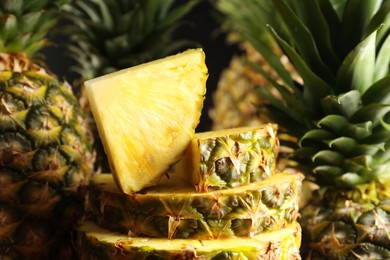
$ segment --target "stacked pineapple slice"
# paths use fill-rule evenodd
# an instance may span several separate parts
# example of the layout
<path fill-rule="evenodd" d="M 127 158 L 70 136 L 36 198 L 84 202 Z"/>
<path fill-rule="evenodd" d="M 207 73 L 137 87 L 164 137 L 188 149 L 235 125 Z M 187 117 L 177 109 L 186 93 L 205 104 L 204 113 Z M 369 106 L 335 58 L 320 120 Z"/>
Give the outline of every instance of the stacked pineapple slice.
<path fill-rule="evenodd" d="M 216 131 L 194 134 L 203 104 L 207 74 L 204 52 L 200 49 L 194 49 L 172 56 L 127 69 L 88 81 L 85 86 L 98 129 L 111 165 L 112 174 L 97 175 L 90 181 L 89 208 L 91 219 L 80 223 L 78 243 L 82 259 L 285 259 L 300 259 L 299 253 L 301 230 L 297 221 L 301 176 L 275 172 L 279 143 L 276 135 L 277 125 L 269 125 Z"/>

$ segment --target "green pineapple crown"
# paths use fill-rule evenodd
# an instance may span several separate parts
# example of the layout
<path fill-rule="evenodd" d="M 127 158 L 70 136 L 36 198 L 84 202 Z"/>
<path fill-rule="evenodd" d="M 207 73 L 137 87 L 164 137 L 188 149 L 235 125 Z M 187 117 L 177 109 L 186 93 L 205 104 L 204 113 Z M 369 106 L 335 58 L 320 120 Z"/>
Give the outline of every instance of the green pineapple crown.
<path fill-rule="evenodd" d="M 54 27 L 58 20 L 57 12 L 62 5 L 68 1 L 66 0 L 0 0 L 0 52 L 9 53 L 23 53 L 29 57 L 34 59 L 37 55 L 37 52 L 43 47 L 48 44 L 47 37 L 48 32 Z"/>
<path fill-rule="evenodd" d="M 278 73 L 282 80 L 277 82 L 271 78 L 258 66 L 252 65 L 273 84 L 271 88 L 258 88 L 262 96 L 268 103 L 267 110 L 270 118 L 285 128 L 299 139 L 296 149 L 292 155 L 316 182 L 322 185 L 334 185 L 340 187 L 349 187 L 373 181 L 388 181 L 390 173 L 390 107 L 389 103 L 390 97 L 390 0 L 333 0 L 313 1 L 275 0 L 271 1 L 253 0 L 247 1 L 244 7 L 240 1 L 218 0 L 216 6 L 225 16 L 225 21 L 242 40 L 250 42 Z M 278 43 L 292 62 L 302 78 L 303 84 L 294 82 L 273 53 L 269 42 L 261 35 L 271 35 L 274 42 Z M 269 15 L 270 10 L 274 10 L 274 15 Z M 241 8 L 240 12 L 232 11 Z"/>
<path fill-rule="evenodd" d="M 193 43 L 183 39 L 172 40 L 174 32 L 181 26 L 184 21 L 180 20 L 200 1 L 192 0 L 179 5 L 173 0 L 158 1 L 154 0 L 97 0 L 93 1 L 79 0 L 73 0 L 72 4 L 67 5 L 65 9 L 68 14 L 69 24 L 64 31 L 71 36 L 71 44 L 68 48 L 70 56 L 78 63 L 73 69 L 84 79 L 88 79 L 159 58 L 164 57 L 185 46 Z"/>

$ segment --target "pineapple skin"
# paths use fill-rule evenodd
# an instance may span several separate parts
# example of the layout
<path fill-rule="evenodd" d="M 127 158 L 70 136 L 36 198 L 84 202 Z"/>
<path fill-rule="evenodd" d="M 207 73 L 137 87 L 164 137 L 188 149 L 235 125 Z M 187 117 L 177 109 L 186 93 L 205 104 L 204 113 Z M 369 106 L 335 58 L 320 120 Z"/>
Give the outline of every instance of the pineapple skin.
<path fill-rule="evenodd" d="M 116 188 L 112 176 L 108 174 L 98 175 L 93 178 L 90 185 L 89 202 L 89 209 L 93 220 L 104 228 L 133 236 L 161 237 L 166 238 L 216 239 L 236 237 L 252 237 L 263 232 L 281 229 L 297 220 L 299 208 L 298 203 L 302 179 L 302 175 L 294 174 L 280 173 L 272 176 L 265 181 L 236 188 L 197 194 L 194 189 L 190 187 L 175 188 L 165 187 L 158 187 L 147 190 L 143 193 L 139 193 L 128 195 L 121 192 Z"/>
<path fill-rule="evenodd" d="M 233 188 L 264 180 L 268 178 L 275 173 L 276 161 L 279 149 L 279 140 L 277 137 L 277 125 L 270 124 L 253 127 L 249 127 L 235 128 L 223 130 L 197 133 L 185 152 L 184 157 L 176 164 L 172 168 L 168 177 L 174 179 L 179 178 L 185 181 L 191 178 L 191 184 L 195 186 L 198 192 L 205 192 L 213 190 Z"/>
<path fill-rule="evenodd" d="M 84 200 L 85 188 L 91 175 L 94 155 L 88 129 L 84 124 L 77 102 L 69 85 L 60 82 L 43 68 L 33 63 L 23 54 L 12 54 L 0 53 L 0 205 L 0 258 L 24 259 L 68 258 L 72 256 L 71 234 L 74 224 L 80 219 L 84 212 Z"/>
<path fill-rule="evenodd" d="M 304 244 L 310 244 L 310 247 L 303 247 L 302 254 L 309 259 L 321 259 L 325 256 L 335 259 L 390 259 L 390 188 L 387 183 L 371 182 L 371 183 L 357 186 L 346 191 L 341 191 L 337 189 L 324 187 L 314 192 L 309 204 L 301 210 L 301 223 L 304 227 Z"/>
<path fill-rule="evenodd" d="M 277 231 L 264 233 L 251 239 L 236 238 L 232 239 L 208 240 L 176 239 L 170 240 L 159 238 L 132 238 L 125 235 L 112 232 L 100 228 L 91 222 L 81 222 L 79 228 L 79 233 L 77 243 L 80 249 L 80 259 L 100 259 L 104 260 L 135 259 L 140 260 L 153 259 L 176 260 L 180 259 L 192 260 L 196 259 L 211 260 L 260 260 L 265 259 L 296 260 L 301 259 L 299 253 L 299 249 L 301 241 L 301 230 L 299 224 L 295 222 L 284 229 Z"/>

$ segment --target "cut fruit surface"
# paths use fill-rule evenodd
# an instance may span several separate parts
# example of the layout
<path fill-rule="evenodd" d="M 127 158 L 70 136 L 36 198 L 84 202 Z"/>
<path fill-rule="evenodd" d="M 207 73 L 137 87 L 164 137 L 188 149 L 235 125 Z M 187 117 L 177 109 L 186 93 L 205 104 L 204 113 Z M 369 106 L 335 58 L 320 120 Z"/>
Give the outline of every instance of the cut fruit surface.
<path fill-rule="evenodd" d="M 169 167 L 180 159 L 193 136 L 195 129 L 199 122 L 206 89 L 207 71 L 204 52 L 200 49 L 192 49 L 176 55 L 171 56 L 100 77 L 85 82 L 86 91 L 102 142 L 110 163 L 111 170 L 118 185 L 123 192 L 130 193 L 139 191 L 146 187 L 156 184 Z"/>
<path fill-rule="evenodd" d="M 208 240 L 186 239 L 142 238 L 131 238 L 124 234 L 115 233 L 101 228 L 90 222 L 81 222 L 79 229 L 79 250 L 81 253 L 81 259 L 135 259 L 139 260 L 152 259 L 164 259 L 168 260 L 179 259 L 208 259 L 212 260 L 223 259 L 248 259 L 252 260 L 261 259 L 300 259 L 299 250 L 301 242 L 301 229 L 298 223 L 295 222 L 280 230 L 272 232 L 266 232 L 253 238 L 240 238 Z"/>
<path fill-rule="evenodd" d="M 160 181 L 169 183 L 176 181 L 184 182 L 190 180 L 199 192 L 205 192 L 209 190 L 232 188 L 263 180 L 275 173 L 277 155 L 279 148 L 279 141 L 277 137 L 277 125 L 270 124 L 253 127 L 244 127 L 222 130 L 197 133 L 186 150 L 184 157 L 172 167 L 168 176 L 170 179 L 163 179 Z"/>
<path fill-rule="evenodd" d="M 145 190 L 145 193 L 125 194 L 118 190 L 110 174 L 97 175 L 91 180 L 89 202 L 91 216 L 97 224 L 105 228 L 134 236 L 139 236 L 173 238 L 216 239 L 234 237 L 252 237 L 265 231 L 278 230 L 295 221 L 299 214 L 299 197 L 301 186 L 302 176 L 297 174 L 278 173 L 261 182 L 254 183 L 236 188 L 220 190 L 203 193 L 198 193 L 191 187 L 156 186 Z"/>

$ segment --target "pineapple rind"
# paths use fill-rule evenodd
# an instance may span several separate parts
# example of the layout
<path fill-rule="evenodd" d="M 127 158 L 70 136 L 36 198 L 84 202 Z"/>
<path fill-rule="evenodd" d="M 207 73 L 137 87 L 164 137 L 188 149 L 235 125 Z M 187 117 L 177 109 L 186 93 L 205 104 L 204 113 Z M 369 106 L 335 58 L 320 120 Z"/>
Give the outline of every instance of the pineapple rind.
<path fill-rule="evenodd" d="M 267 259 L 279 259 L 284 260 L 300 259 L 299 251 L 301 240 L 301 229 L 299 224 L 295 222 L 280 230 L 272 232 L 266 232 L 252 238 L 240 238 L 209 240 L 185 239 L 174 239 L 170 240 L 161 238 L 148 238 L 138 237 L 134 238 L 121 234 L 105 230 L 97 226 L 92 222 L 81 222 L 79 228 L 78 243 L 81 254 L 81 259 L 137 259 L 141 260 L 146 259 L 203 259 L 208 260 L 227 259 L 246 259 L 250 260 Z"/>
<path fill-rule="evenodd" d="M 83 196 L 82 187 L 88 184 L 92 169 L 93 160 L 92 145 L 88 130 L 83 127 L 83 123 L 77 102 L 69 85 L 62 83 L 22 55 L 1 53 L 1 66 L 8 70 L 1 72 L 0 81 L 0 215 L 1 222 L 0 241 L 0 258 L 15 257 L 23 258 L 34 255 L 38 258 L 54 257 L 65 252 L 58 252 L 56 247 L 71 251 L 70 238 L 70 231 L 73 225 L 83 213 Z M 12 71 L 11 65 L 18 67 L 19 71 Z M 25 64 L 26 69 L 15 64 Z"/>
<path fill-rule="evenodd" d="M 194 135 L 194 131 L 199 122 L 203 105 L 207 77 L 208 77 L 204 51 L 200 49 L 191 49 L 181 53 L 126 69 L 84 82 L 91 107 L 104 148 L 109 160 L 111 170 L 120 189 L 126 193 L 130 193 L 139 191 L 146 187 L 155 185 L 165 172 L 183 156 L 183 152 Z"/>
<path fill-rule="evenodd" d="M 355 258 L 367 259 L 370 254 L 373 258 L 368 259 L 388 259 L 390 256 L 390 189 L 386 183 L 373 182 L 368 184 L 360 185 L 352 189 L 340 191 L 333 188 L 322 188 L 314 192 L 310 203 L 300 211 L 302 215 L 301 223 L 304 227 L 305 234 L 304 238 L 311 242 L 311 246 L 303 250 L 304 255 L 312 256 L 312 259 L 316 259 L 314 256 L 324 255 L 333 258 L 342 257 L 346 259 Z"/>
<path fill-rule="evenodd" d="M 132 236 L 140 236 L 174 238 L 215 239 L 226 237 L 251 237 L 267 230 L 274 230 L 282 228 L 297 219 L 299 207 L 298 203 L 302 179 L 301 175 L 296 174 L 278 173 L 264 181 L 236 188 L 202 193 L 196 193 L 194 189 L 190 187 L 178 188 L 162 187 L 146 190 L 145 193 L 125 194 L 118 190 L 110 174 L 96 175 L 90 183 L 89 206 L 92 217 L 101 226 L 111 230 L 127 233 Z"/>
<path fill-rule="evenodd" d="M 279 150 L 279 141 L 277 137 L 277 125 L 271 124 L 257 126 L 236 128 L 214 131 L 199 133 L 195 134 L 194 138 L 188 147 L 183 158 L 176 164 L 172 168 L 168 177 L 174 180 L 162 180 L 162 182 L 171 182 L 176 180 L 185 181 L 189 179 L 199 192 L 206 192 L 209 190 L 234 188 L 263 180 L 275 173 L 277 155 Z"/>

